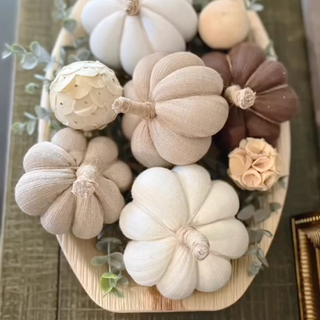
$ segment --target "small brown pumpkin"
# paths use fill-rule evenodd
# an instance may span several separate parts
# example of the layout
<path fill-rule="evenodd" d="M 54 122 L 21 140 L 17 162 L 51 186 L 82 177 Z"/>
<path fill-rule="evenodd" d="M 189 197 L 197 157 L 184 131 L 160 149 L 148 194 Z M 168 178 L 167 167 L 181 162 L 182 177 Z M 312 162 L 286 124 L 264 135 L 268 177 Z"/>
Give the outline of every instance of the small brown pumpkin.
<path fill-rule="evenodd" d="M 256 138 L 263 138 L 270 144 L 275 145 L 280 133 L 280 123 L 290 120 L 294 117 L 298 110 L 299 106 L 299 100 L 294 90 L 288 84 L 287 70 L 280 62 L 267 60 L 264 52 L 261 48 L 254 44 L 246 43 L 242 43 L 231 50 L 228 55 L 217 52 L 212 52 L 204 56 L 203 60 L 207 66 L 212 68 L 219 72 L 223 79 L 224 83 L 224 97 L 228 100 L 230 108 L 227 122 L 219 134 L 219 139 L 223 147 L 230 151 L 237 147 L 242 139 L 249 137 Z"/>

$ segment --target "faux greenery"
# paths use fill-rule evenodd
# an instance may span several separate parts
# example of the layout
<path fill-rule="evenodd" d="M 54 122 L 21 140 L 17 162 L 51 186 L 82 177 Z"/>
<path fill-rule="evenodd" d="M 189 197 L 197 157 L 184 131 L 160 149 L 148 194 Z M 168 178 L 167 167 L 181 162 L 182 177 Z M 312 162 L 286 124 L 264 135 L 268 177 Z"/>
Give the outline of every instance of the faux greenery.
<path fill-rule="evenodd" d="M 260 246 L 260 242 L 262 241 L 263 237 L 267 237 L 272 238 L 273 236 L 271 232 L 263 229 L 259 227 L 259 224 L 266 220 L 270 217 L 273 212 L 277 213 L 281 208 L 281 204 L 277 203 L 269 203 L 268 199 L 269 193 L 267 192 L 251 192 L 251 194 L 243 201 L 242 208 L 236 217 L 240 220 L 243 221 L 247 228 L 249 235 L 250 243 L 250 247 L 246 255 L 251 255 L 254 257 L 254 261 L 251 264 L 248 269 L 248 274 L 251 276 L 257 275 L 261 269 L 262 271 L 264 267 L 269 267 L 269 265 L 264 252 Z"/>
<path fill-rule="evenodd" d="M 57 60 L 49 54 L 49 52 L 36 41 L 31 42 L 28 48 L 18 44 L 11 45 L 5 44 L 5 49 L 2 54 L 3 59 L 13 56 L 19 57 L 21 66 L 25 70 L 34 70 L 42 66 L 44 74 L 43 75 L 35 73 L 34 77 L 39 82 L 32 82 L 26 85 L 25 89 L 27 94 L 34 94 L 39 92 L 43 87 L 48 89 L 51 83 L 52 79 L 47 79 L 45 73 L 53 68 L 56 74 L 65 65 L 78 61 L 92 60 L 92 54 L 87 47 L 88 41 L 88 37 L 75 37 L 75 31 L 77 27 L 77 21 L 70 17 L 72 7 L 68 7 L 63 0 L 54 0 L 55 10 L 52 15 L 56 19 L 61 21 L 62 27 L 68 31 L 73 37 L 73 46 L 65 46 L 60 48 L 60 59 Z M 30 135 L 35 133 L 37 126 L 37 122 L 41 119 L 49 122 L 53 133 L 57 130 L 61 129 L 62 127 L 49 110 L 36 106 L 35 109 L 35 115 L 29 113 L 25 113 L 26 118 L 26 122 L 17 122 L 12 125 L 13 132 L 17 134 L 22 134 L 26 132 Z"/>
<path fill-rule="evenodd" d="M 123 259 L 123 251 L 124 249 L 123 240 L 120 239 L 121 233 L 119 228 L 117 224 L 115 224 L 105 228 L 105 229 L 99 236 L 97 240 L 96 247 L 99 251 L 106 255 L 97 256 L 91 259 L 91 263 L 93 266 L 100 267 L 106 265 L 108 266 L 107 272 L 103 273 L 100 279 L 100 286 L 105 295 L 112 293 L 118 297 L 124 297 L 123 293 L 120 289 L 120 287 L 125 287 L 129 285 L 129 280 L 123 273 L 125 270 Z M 113 236 L 118 234 L 118 237 Z"/>

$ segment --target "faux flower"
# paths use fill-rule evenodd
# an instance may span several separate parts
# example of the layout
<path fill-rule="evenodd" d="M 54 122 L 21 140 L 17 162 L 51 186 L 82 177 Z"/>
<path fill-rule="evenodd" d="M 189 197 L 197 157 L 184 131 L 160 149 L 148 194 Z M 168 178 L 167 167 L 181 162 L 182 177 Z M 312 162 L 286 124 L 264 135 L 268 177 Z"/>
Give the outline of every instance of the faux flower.
<path fill-rule="evenodd" d="M 275 149 L 263 139 L 246 138 L 241 141 L 239 147 L 232 151 L 229 155 L 229 175 L 241 189 L 250 190 L 266 191 L 272 187 L 277 182 L 281 175 L 283 170 L 281 158 Z"/>
<path fill-rule="evenodd" d="M 117 115 L 112 108 L 114 101 L 122 95 L 123 90 L 116 77 L 114 71 L 99 62 L 89 61 L 79 61 L 65 67 L 61 70 L 51 85 L 50 90 L 50 100 L 51 108 L 58 120 L 65 125 L 75 129 L 89 131 L 103 128 L 115 119 Z"/>

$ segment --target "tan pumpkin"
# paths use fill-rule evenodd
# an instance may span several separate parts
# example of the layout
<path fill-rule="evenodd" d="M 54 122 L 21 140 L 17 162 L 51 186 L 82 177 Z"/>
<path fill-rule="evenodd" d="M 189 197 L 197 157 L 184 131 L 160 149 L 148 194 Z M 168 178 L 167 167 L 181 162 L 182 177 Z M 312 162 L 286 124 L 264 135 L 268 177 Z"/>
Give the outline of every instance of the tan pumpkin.
<path fill-rule="evenodd" d="M 228 114 L 228 105 L 225 99 L 220 96 L 223 86 L 221 76 L 215 71 L 204 66 L 203 61 L 195 55 L 187 52 L 182 52 L 171 54 L 157 53 L 148 56 L 141 60 L 135 70 L 132 81 L 127 84 L 125 90 L 125 98 L 121 97 L 116 100 L 113 107 L 117 113 L 123 113 L 135 116 L 130 119 L 125 119 L 126 127 L 134 121 L 137 125 L 133 124 L 129 130 L 125 130 L 128 137 L 133 132 L 131 143 L 132 151 L 136 159 L 146 167 L 178 165 L 184 165 L 196 162 L 206 154 L 211 144 L 211 136 L 217 133 L 225 124 Z M 137 116 L 141 118 L 140 122 Z"/>
<path fill-rule="evenodd" d="M 101 232 L 103 225 L 113 223 L 118 220 L 121 211 L 125 204 L 124 199 L 120 191 L 124 191 L 130 186 L 132 179 L 131 171 L 127 165 L 117 160 L 118 152 L 116 144 L 110 139 L 106 137 L 97 137 L 88 142 L 81 132 L 67 128 L 60 131 L 53 137 L 52 142 L 45 142 L 34 145 L 28 152 L 24 159 L 24 168 L 26 172 L 19 181 L 16 187 L 16 200 L 21 210 L 32 216 L 41 216 L 41 223 L 48 232 L 55 234 L 65 234 L 71 229 L 75 236 L 84 239 L 93 238 Z"/>

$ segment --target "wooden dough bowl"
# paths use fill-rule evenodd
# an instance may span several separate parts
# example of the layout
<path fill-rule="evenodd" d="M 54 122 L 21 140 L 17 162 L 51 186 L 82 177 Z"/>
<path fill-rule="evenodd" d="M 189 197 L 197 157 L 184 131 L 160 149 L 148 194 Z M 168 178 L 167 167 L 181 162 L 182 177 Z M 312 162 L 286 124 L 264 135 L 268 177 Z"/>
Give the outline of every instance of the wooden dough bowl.
<path fill-rule="evenodd" d="M 173 301 L 165 298 L 154 288 L 144 287 L 133 284 L 123 290 L 125 298 L 118 298 L 112 294 L 104 297 L 99 285 L 99 279 L 106 268 L 93 267 L 90 262 L 93 257 L 100 254 L 95 248 L 95 239 L 89 240 L 79 240 L 70 233 L 65 235 L 56 237 L 71 267 L 85 290 L 92 300 L 103 308 L 109 311 L 122 313 L 141 312 L 175 312 L 198 311 L 216 311 L 229 307 L 240 299 L 246 291 L 254 278 L 247 275 L 247 270 L 252 258 L 247 256 L 233 262 L 233 271 L 231 280 L 226 286 L 214 293 L 207 293 L 195 292 L 189 298 L 178 301 Z M 270 39 L 257 13 L 248 11 L 251 22 L 251 30 L 249 40 L 264 48 L 268 46 Z M 281 127 L 281 134 L 277 146 L 278 151 L 282 157 L 287 175 L 289 174 L 291 148 L 290 143 L 290 128 L 289 123 L 283 123 Z M 59 57 L 59 47 L 72 44 L 72 39 L 66 30 L 61 30 L 52 53 L 54 57 Z M 275 213 L 266 221 L 262 223 L 259 227 L 275 234 L 281 217 L 281 213 Z M 284 207 L 286 195 L 286 190 L 277 185 L 273 189 L 270 201 L 280 203 Z M 41 121 L 39 125 L 39 141 L 50 141 L 50 131 L 47 122 Z M 73 10 L 73 17 L 79 21 L 82 9 L 91 0 L 78 0 Z M 267 254 L 273 240 L 264 236 L 260 246 Z M 49 108 L 48 90 L 44 89 L 41 100 L 41 106 Z M 80 24 L 77 31 L 77 35 L 85 34 Z M 46 73 L 49 79 L 53 77 L 53 70 Z"/>

